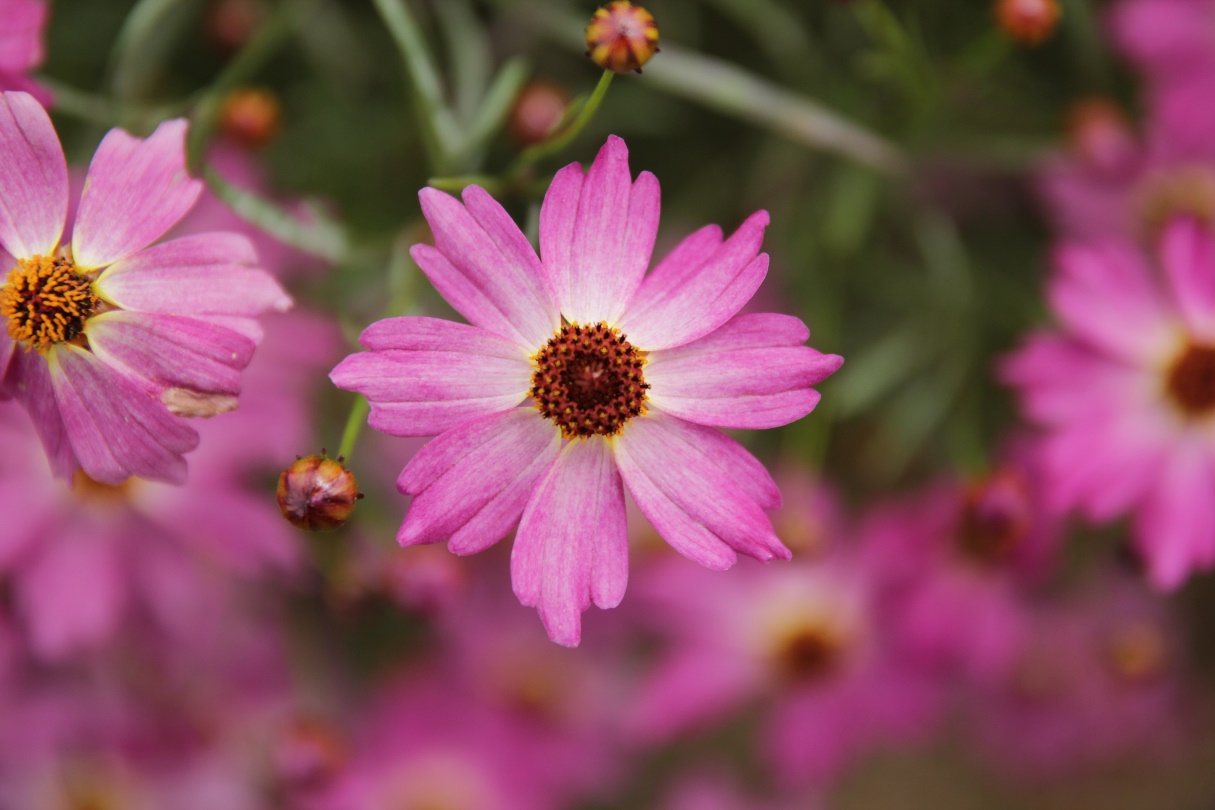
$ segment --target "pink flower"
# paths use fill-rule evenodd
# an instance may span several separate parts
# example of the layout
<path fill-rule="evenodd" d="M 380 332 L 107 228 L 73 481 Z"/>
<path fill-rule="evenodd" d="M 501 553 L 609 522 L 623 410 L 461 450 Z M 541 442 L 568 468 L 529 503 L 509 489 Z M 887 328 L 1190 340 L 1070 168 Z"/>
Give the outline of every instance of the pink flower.
<path fill-rule="evenodd" d="M 670 644 L 629 713 L 637 736 L 652 743 L 663 742 L 719 724 L 756 705 L 762 708 L 762 749 L 766 760 L 783 783 L 828 785 L 862 756 L 883 745 L 919 739 L 934 727 L 939 705 L 937 691 L 919 672 L 894 656 L 885 631 L 889 622 L 879 617 L 873 579 L 857 556 L 841 550 L 819 561 L 803 561 L 776 571 L 762 571 L 752 564 L 728 577 L 684 566 L 655 565 L 639 580 L 650 616 Z"/>
<path fill-rule="evenodd" d="M 49 4 L 43 0 L 0 0 L 0 18 L 4 24 L 0 28 L 0 91 L 17 90 L 32 93 L 42 104 L 49 104 L 51 97 L 45 88 L 28 78 L 27 74 L 42 64 L 44 56 L 43 33 L 49 11 Z"/>
<path fill-rule="evenodd" d="M 186 478 L 185 454 L 198 444 L 198 434 L 181 417 L 217 414 L 235 408 L 243 370 L 262 334 L 255 318 L 270 309 L 285 310 L 291 302 L 278 284 L 254 264 L 256 258 L 247 237 L 233 233 L 200 234 L 147 247 L 183 217 L 200 194 L 203 185 L 186 174 L 184 159 L 185 120 L 166 121 L 145 141 L 114 129 L 102 140 L 90 167 L 69 246 L 60 247 L 68 209 L 68 172 L 61 147 L 46 112 L 27 93 L 0 93 L 0 265 L 10 268 L 0 289 L 0 310 L 8 328 L 0 337 L 1 395 L 16 398 L 31 415 L 56 475 L 67 478 L 79 467 L 94 481 L 116 486 L 132 475 L 178 483 Z"/>
<path fill-rule="evenodd" d="M 394 435 L 439 435 L 416 455 L 397 480 L 400 491 L 415 496 L 397 538 L 404 545 L 448 540 L 453 553 L 475 553 L 496 542 L 518 524 L 511 565 L 515 593 L 523 604 L 536 607 L 553 640 L 573 646 L 580 640 L 580 613 L 592 602 L 603 608 L 617 606 L 625 591 L 628 564 L 624 486 L 670 545 L 704 566 L 725 570 L 741 552 L 763 560 L 789 557 L 763 510 L 779 505 L 779 492 L 760 463 L 718 428 L 768 428 L 786 424 L 811 412 L 820 397 L 811 387 L 836 371 L 843 359 L 802 346 L 809 334 L 801 320 L 776 314 L 736 315 L 764 280 L 769 258 L 758 250 L 769 215 L 756 212 L 726 241 L 716 226 L 705 227 L 683 241 L 647 275 L 659 217 L 659 184 L 648 172 L 631 181 L 625 143 L 612 136 L 586 175 L 576 163 L 558 172 L 546 195 L 540 217 L 540 258 L 499 204 L 478 186 L 464 190 L 464 204 L 433 188 L 419 194 L 437 246 L 416 245 L 411 254 L 438 290 L 472 325 L 418 317 L 388 319 L 371 325 L 360 339 L 369 352 L 350 356 L 330 374 L 335 384 L 369 397 L 372 427 Z"/>
<path fill-rule="evenodd" d="M 1210 234 L 1191 219 L 1171 223 L 1160 242 L 1157 265 L 1126 243 L 1110 241 L 1088 245 L 1068 245 L 1057 251 L 1057 268 L 1048 290 L 1051 306 L 1062 324 L 1062 332 L 1035 332 L 1003 363 L 1002 377 L 1020 393 L 1023 412 L 1046 430 L 1042 448 L 1048 497 L 1056 507 L 1080 509 L 1091 521 L 1106 522 L 1128 513 L 1134 514 L 1134 543 L 1156 587 L 1175 588 L 1193 571 L 1215 565 L 1215 502 L 1208 495 L 1215 490 L 1215 253 Z"/>

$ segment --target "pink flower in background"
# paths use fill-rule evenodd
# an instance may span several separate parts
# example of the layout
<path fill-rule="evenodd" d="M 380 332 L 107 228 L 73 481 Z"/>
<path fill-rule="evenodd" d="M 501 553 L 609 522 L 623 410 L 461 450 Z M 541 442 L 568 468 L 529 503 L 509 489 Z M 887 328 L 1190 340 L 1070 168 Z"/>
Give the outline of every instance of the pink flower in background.
<path fill-rule="evenodd" d="M 0 20 L 4 21 L 0 29 L 0 91 L 24 91 L 30 93 L 45 105 L 50 103 L 51 97 L 46 89 L 26 75 L 41 65 L 44 57 L 44 30 L 49 13 L 49 4 L 44 0 L 0 0 Z"/>
<path fill-rule="evenodd" d="M 336 779 L 318 789 L 304 791 L 291 806 L 314 810 L 376 810 L 394 808 L 475 808 L 479 810 L 541 810 L 569 806 L 576 793 L 581 753 L 576 746 L 535 745 L 535 739 L 515 718 L 464 698 L 441 680 L 424 674 L 385 686 L 356 706 L 346 705 L 344 713 L 358 718 L 356 731 L 351 737 L 350 759 Z"/>
<path fill-rule="evenodd" d="M 717 725 L 756 705 L 763 706 L 762 744 L 765 759 L 784 783 L 827 785 L 864 754 L 883 745 L 920 739 L 935 726 L 939 704 L 937 693 L 915 668 L 893 657 L 885 639 L 886 620 L 878 618 L 872 580 L 853 553 L 838 551 L 823 559 L 765 571 L 751 565 L 728 576 L 678 565 L 654 565 L 638 581 L 653 624 L 670 644 L 630 712 L 635 733 L 651 744 Z"/>
<path fill-rule="evenodd" d="M 812 810 L 823 804 L 811 797 L 799 796 L 795 798 L 775 800 L 758 798 L 747 794 L 732 780 L 723 775 L 722 768 L 711 770 L 706 768 L 704 772 L 681 777 L 655 806 L 655 810 Z"/>
<path fill-rule="evenodd" d="M 889 628 L 894 642 L 903 654 L 945 677 L 960 673 L 973 677 L 990 677 L 1004 672 L 1025 631 L 1023 592 L 1053 570 L 1062 534 L 1059 519 L 1045 510 L 1041 471 L 1030 447 L 1019 447 L 987 476 L 969 482 L 943 481 L 921 493 L 872 508 L 861 531 L 863 553 L 873 575 L 882 581 L 882 613 L 899 617 Z"/>
<path fill-rule="evenodd" d="M 100 144 L 89 171 L 69 246 L 60 247 L 68 209 L 68 172 L 61 147 L 46 112 L 26 93 L 3 93 L 0 97 L 0 240 L 0 263 L 10 268 L 0 289 L 0 310 L 7 328 L 0 338 L 1 395 L 15 397 L 31 415 L 56 475 L 68 479 L 79 466 L 93 481 L 116 486 L 132 475 L 178 483 L 186 478 L 184 454 L 197 446 L 198 434 L 180 417 L 218 414 L 236 407 L 242 369 L 249 363 L 261 332 L 255 318 L 270 309 L 285 310 L 291 302 L 273 278 L 253 266 L 256 259 L 248 239 L 236 233 L 201 234 L 147 247 L 183 217 L 201 192 L 201 183 L 187 176 L 184 157 L 185 120 L 166 121 L 145 141 L 113 129 Z"/>
<path fill-rule="evenodd" d="M 279 515 L 270 490 L 251 487 L 253 474 L 277 467 L 283 457 L 310 441 L 308 412 L 309 378 L 331 362 L 339 344 L 332 323 L 293 313 L 270 321 L 238 411 L 208 420 L 199 427 L 206 441 L 193 457 L 191 486 L 181 487 L 133 478 L 118 486 L 98 484 L 79 472 L 72 488 L 46 474 L 42 451 L 14 406 L 0 405 L 0 507 L 10 514 L 0 538 L 0 580 L 9 582 L 15 610 L 38 657 L 56 659 L 104 644 L 137 618 L 175 637 L 196 634 L 200 608 L 214 584 L 207 573 L 216 570 L 252 579 L 295 569 L 300 561 L 298 537 Z"/>
<path fill-rule="evenodd" d="M 973 683 L 966 715 L 983 756 L 994 769 L 1015 777 L 1063 777 L 1086 768 L 1177 753 L 1196 705 L 1185 684 L 1184 641 L 1164 605 L 1124 578 L 1104 576 L 1065 598 L 1035 605 L 1030 609 L 1030 631 L 1023 636 L 1012 665 L 1002 678 Z"/>
<path fill-rule="evenodd" d="M 370 326 L 359 340 L 370 351 L 348 357 L 330 373 L 335 385 L 368 396 L 371 426 L 394 435 L 438 435 L 403 469 L 397 487 L 414 498 L 397 538 L 404 546 L 448 540 L 450 550 L 463 555 L 484 550 L 518 525 L 512 556 L 512 582 L 520 602 L 537 607 L 551 638 L 570 647 L 580 641 L 581 612 L 590 604 L 613 608 L 624 596 L 628 565 L 624 486 L 667 542 L 689 558 L 714 569 L 729 568 L 740 552 L 764 560 L 789 557 L 763 510 L 780 504 L 779 492 L 757 460 L 717 428 L 765 428 L 788 424 L 812 411 L 820 395 L 810 387 L 836 371 L 843 359 L 802 346 L 810 333 L 797 318 L 773 314 L 737 315 L 767 274 L 768 257 L 758 252 L 768 215 L 756 212 L 726 241 L 715 225 L 696 231 L 647 274 L 659 218 L 659 187 L 649 172 L 631 180 L 624 141 L 612 136 L 586 174 L 573 163 L 553 179 L 540 213 L 540 259 L 513 221 L 481 187 L 469 186 L 463 204 L 438 190 L 424 189 L 419 196 L 437 246 L 416 245 L 411 254 L 438 290 L 472 325 L 418 317 L 386 319 Z"/>
<path fill-rule="evenodd" d="M 1035 332 L 1002 364 L 1002 378 L 1018 390 L 1025 415 L 1045 428 L 1042 449 L 1048 496 L 1054 506 L 1079 509 L 1094 522 L 1106 522 L 1128 513 L 1134 516 L 1134 543 L 1155 586 L 1167 589 L 1178 587 L 1192 571 L 1215 565 L 1215 425 L 1215 250 L 1210 233 L 1193 220 L 1179 220 L 1167 227 L 1156 255 L 1158 265 L 1127 243 L 1111 241 L 1087 246 L 1069 245 L 1058 251 L 1056 273 L 1049 287 L 1050 305 L 1063 325 L 1060 332 Z"/>

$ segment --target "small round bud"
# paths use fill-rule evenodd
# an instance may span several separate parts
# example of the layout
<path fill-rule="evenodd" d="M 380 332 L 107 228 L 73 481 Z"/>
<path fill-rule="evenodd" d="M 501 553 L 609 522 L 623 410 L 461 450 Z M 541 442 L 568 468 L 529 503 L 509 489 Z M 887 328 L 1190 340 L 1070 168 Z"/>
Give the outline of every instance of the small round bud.
<path fill-rule="evenodd" d="M 995 11 L 997 23 L 1006 34 L 1019 44 L 1035 47 L 1045 41 L 1055 30 L 1061 14 L 1061 10 L 1057 0 L 997 0 Z"/>
<path fill-rule="evenodd" d="M 261 147 L 274 138 L 281 126 L 281 107 L 276 97 L 268 90 L 257 88 L 239 88 L 230 92 L 224 100 L 220 117 L 220 127 L 224 133 L 244 146 L 251 148 Z"/>
<path fill-rule="evenodd" d="M 616 0 L 596 11 L 586 29 L 587 55 L 599 66 L 614 73 L 641 72 L 641 68 L 658 50 L 659 33 L 653 17 L 647 10 L 624 0 Z"/>
<path fill-rule="evenodd" d="M 350 755 L 345 743 L 329 725 L 313 717 L 298 717 L 281 730 L 273 751 L 275 767 L 282 782 L 294 791 L 305 791 L 322 788 L 332 780 L 344 767 Z"/>
<path fill-rule="evenodd" d="M 269 10 L 264 0 L 212 0 L 207 9 L 204 24 L 208 37 L 216 48 L 226 54 L 232 54 L 240 50 L 254 35 L 269 17 Z"/>
<path fill-rule="evenodd" d="M 516 142 L 524 147 L 542 142 L 553 132 L 565 115 L 570 99 L 564 90 L 558 85 L 544 81 L 537 81 L 527 84 L 519 93 L 508 119 L 508 130 Z"/>
<path fill-rule="evenodd" d="M 332 530 L 341 526 L 350 518 L 357 500 L 363 497 L 358 491 L 355 475 L 343 465 L 344 458 L 329 459 L 323 449 L 321 454 L 299 458 L 280 475 L 277 490 L 277 500 L 282 516 L 295 526 L 308 531 Z"/>
<path fill-rule="evenodd" d="M 1093 97 L 1077 101 L 1069 111 L 1067 121 L 1068 142 L 1073 152 L 1088 166 L 1096 170 L 1113 173 L 1127 168 L 1134 163 L 1138 153 L 1136 138 L 1126 115 L 1118 105 L 1104 98 Z"/>

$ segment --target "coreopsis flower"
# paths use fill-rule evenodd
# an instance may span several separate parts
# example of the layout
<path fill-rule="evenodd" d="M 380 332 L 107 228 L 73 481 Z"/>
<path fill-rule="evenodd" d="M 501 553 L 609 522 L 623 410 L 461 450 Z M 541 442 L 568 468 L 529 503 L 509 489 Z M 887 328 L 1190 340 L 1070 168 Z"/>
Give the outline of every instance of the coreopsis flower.
<path fill-rule="evenodd" d="M 451 551 L 468 555 L 492 545 L 518 524 L 511 565 L 515 593 L 524 604 L 537 607 L 552 639 L 573 646 L 580 639 L 580 614 L 590 603 L 613 608 L 624 596 L 628 562 L 624 486 L 667 542 L 686 556 L 711 568 L 727 569 L 741 552 L 761 560 L 790 557 L 763 510 L 779 505 L 779 491 L 760 463 L 718 428 L 767 428 L 786 424 L 810 413 L 820 398 L 812 387 L 838 369 L 843 359 L 803 346 L 809 330 L 794 316 L 738 313 L 767 274 L 768 256 L 758 252 L 769 215 L 760 210 L 725 241 L 716 225 L 703 228 L 683 241 L 647 275 L 659 217 L 659 183 L 648 172 L 631 181 L 624 141 L 612 136 L 586 174 L 574 163 L 557 173 L 541 207 L 540 258 L 502 207 L 477 185 L 464 190 L 463 204 L 438 190 L 424 189 L 419 198 L 437 244 L 414 246 L 412 256 L 435 286 L 470 325 L 422 317 L 390 318 L 371 325 L 359 339 L 369 351 L 349 356 L 330 373 L 335 385 L 368 396 L 371 426 L 394 435 L 439 435 L 413 457 L 398 479 L 399 490 L 414 497 L 397 538 L 404 546 L 448 540 Z"/>
<path fill-rule="evenodd" d="M 1154 585 L 1167 589 L 1179 586 L 1193 570 L 1215 566 L 1215 468 L 1215 249 L 1210 233 L 1192 218 L 1175 221 L 1164 232 L 1154 258 L 1121 241 L 1065 246 L 1057 252 L 1055 274 L 1049 286 L 1049 300 L 1062 330 L 1033 332 L 1003 364 L 1002 378 L 1017 389 L 1024 413 L 1045 429 L 1042 448 L 1048 498 L 1059 508 L 1077 508 L 1096 523 L 1129 514 L 1134 516 L 1133 542 Z"/>
<path fill-rule="evenodd" d="M 7 328 L 0 336 L 0 396 L 16 398 L 32 417 L 56 475 L 69 479 L 78 468 L 97 482 L 116 486 L 132 475 L 178 483 L 186 477 L 184 454 L 197 446 L 198 434 L 182 417 L 211 415 L 236 408 L 242 370 L 249 362 L 261 333 L 256 318 L 268 310 L 285 310 L 291 302 L 277 282 L 259 268 L 249 239 L 234 233 L 199 234 L 148 247 L 185 215 L 203 190 L 200 182 L 185 171 L 185 120 L 166 121 L 146 140 L 112 129 L 99 146 L 89 170 L 69 244 L 62 241 L 69 201 L 67 166 L 53 126 L 42 107 L 27 93 L 2 93 L 0 105 L 0 265 L 8 268 L 0 289 L 0 312 Z"/>
<path fill-rule="evenodd" d="M 45 88 L 29 78 L 27 74 L 42 63 L 44 55 L 44 30 L 49 12 L 49 4 L 44 0 L 0 0 L 0 20 L 4 21 L 0 28 L 0 91 L 17 90 L 31 93 L 43 104 L 50 103 L 50 95 Z"/>

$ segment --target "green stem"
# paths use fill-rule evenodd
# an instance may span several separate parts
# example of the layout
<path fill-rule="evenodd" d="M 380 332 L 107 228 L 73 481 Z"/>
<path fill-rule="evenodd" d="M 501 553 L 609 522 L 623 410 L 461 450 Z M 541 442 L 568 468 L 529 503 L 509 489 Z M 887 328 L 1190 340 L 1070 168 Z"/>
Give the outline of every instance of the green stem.
<path fill-rule="evenodd" d="M 562 150 L 580 134 L 595 115 L 605 96 L 615 74 L 605 69 L 597 85 L 589 98 L 571 122 L 545 141 L 525 149 L 506 173 L 511 176 L 518 175 L 527 167 L 546 157 Z"/>
<path fill-rule="evenodd" d="M 366 398 L 362 396 L 357 396 L 348 415 L 337 456 L 343 457 L 348 465 L 353 450 L 369 412 L 369 404 Z"/>

